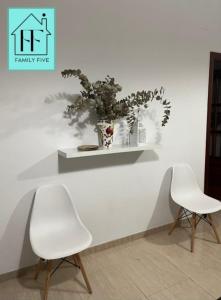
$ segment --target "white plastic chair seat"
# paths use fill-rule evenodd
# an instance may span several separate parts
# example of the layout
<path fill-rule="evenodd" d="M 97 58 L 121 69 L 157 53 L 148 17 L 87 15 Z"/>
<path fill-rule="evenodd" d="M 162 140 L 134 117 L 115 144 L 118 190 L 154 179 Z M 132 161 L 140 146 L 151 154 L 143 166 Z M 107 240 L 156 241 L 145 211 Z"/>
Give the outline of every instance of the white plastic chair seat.
<path fill-rule="evenodd" d="M 201 191 L 194 174 L 190 166 L 186 164 L 178 164 L 173 166 L 173 173 L 171 187 L 171 196 L 174 202 L 180 206 L 194 213 L 201 214 L 210 214 L 221 210 L 221 202 L 213 198 L 206 195 Z"/>
<path fill-rule="evenodd" d="M 221 210 L 221 202 L 200 192 L 196 193 L 195 193 L 188 195 L 183 195 L 179 200 L 178 196 L 175 200 L 176 203 L 190 211 L 199 214 L 208 214 L 216 212 L 220 210 Z"/>
<path fill-rule="evenodd" d="M 82 222 L 74 205 L 71 199 L 70 193 L 64 185 L 50 185 L 46 186 L 43 186 L 38 189 L 35 196 L 30 225 L 30 239 L 33 250 L 37 256 L 46 260 L 50 260 L 62 258 L 70 256 L 80 252 L 89 247 L 92 241 L 92 237 L 90 233 Z"/>
<path fill-rule="evenodd" d="M 49 260 L 57 259 L 70 256 L 74 254 L 82 251 L 90 246 L 92 239 L 90 233 L 80 226 L 78 227 L 74 224 L 69 224 L 69 226 L 62 229 L 56 230 L 53 232 L 50 231 L 49 234 L 45 229 L 44 233 L 36 237 L 32 242 L 32 247 L 35 254 L 44 259 Z"/>

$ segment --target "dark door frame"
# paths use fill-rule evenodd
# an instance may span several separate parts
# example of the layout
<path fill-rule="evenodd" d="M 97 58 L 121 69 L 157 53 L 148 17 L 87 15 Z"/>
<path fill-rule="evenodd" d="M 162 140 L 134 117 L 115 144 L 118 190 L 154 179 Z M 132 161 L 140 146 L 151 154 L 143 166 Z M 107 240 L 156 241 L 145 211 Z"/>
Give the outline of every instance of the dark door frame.
<path fill-rule="evenodd" d="M 209 161 L 210 141 L 210 137 L 211 117 L 212 107 L 213 87 L 213 81 L 214 69 L 214 65 L 215 61 L 220 61 L 221 63 L 221 53 L 211 52 L 210 53 L 210 58 L 209 75 L 208 94 L 207 116 L 207 126 L 206 131 L 207 129 L 206 136 L 206 149 L 205 162 L 204 191 L 207 195 L 208 191 L 209 185 L 209 177 L 208 179 L 209 173 Z"/>

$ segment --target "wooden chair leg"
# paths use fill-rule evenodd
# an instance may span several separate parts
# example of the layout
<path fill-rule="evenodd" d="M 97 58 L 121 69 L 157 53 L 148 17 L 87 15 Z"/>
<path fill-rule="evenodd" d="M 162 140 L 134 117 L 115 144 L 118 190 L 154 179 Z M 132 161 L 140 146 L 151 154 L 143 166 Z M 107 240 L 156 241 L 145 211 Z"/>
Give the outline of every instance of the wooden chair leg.
<path fill-rule="evenodd" d="M 75 255 L 72 256 L 74 263 L 74 265 L 75 263 L 77 267 L 80 267 L 77 259 Z"/>
<path fill-rule="evenodd" d="M 36 281 L 38 277 L 41 270 L 42 265 L 42 261 L 44 261 L 40 258 L 38 263 L 36 267 L 36 270 L 34 278 Z"/>
<path fill-rule="evenodd" d="M 196 224 L 196 213 L 193 213 L 192 216 L 192 228 L 191 243 L 191 252 L 194 252 L 194 242 L 195 238 Z"/>
<path fill-rule="evenodd" d="M 215 234 L 217 242 L 219 245 L 221 243 L 220 240 L 220 238 L 215 226 L 213 222 L 213 218 L 212 218 L 211 214 L 208 214 L 208 217 L 211 225 Z"/>
<path fill-rule="evenodd" d="M 74 257 L 74 261 L 75 259 L 78 266 L 79 266 L 81 271 L 86 284 L 88 290 L 91 295 L 92 291 L 92 290 L 88 279 L 83 265 L 79 254 L 75 254 Z"/>
<path fill-rule="evenodd" d="M 179 221 L 179 218 L 182 212 L 183 208 L 181 206 L 178 210 L 177 216 L 168 233 L 170 236 L 176 227 Z"/>
<path fill-rule="evenodd" d="M 47 273 L 45 283 L 44 296 L 44 300 L 47 300 L 48 296 L 48 291 L 49 283 L 51 275 L 52 263 L 52 261 L 47 261 Z"/>

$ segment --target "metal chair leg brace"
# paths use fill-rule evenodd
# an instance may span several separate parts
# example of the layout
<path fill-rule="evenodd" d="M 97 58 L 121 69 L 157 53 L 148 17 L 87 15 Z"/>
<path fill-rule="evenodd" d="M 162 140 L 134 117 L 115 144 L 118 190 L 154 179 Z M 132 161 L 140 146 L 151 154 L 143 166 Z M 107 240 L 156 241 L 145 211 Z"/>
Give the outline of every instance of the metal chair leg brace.
<path fill-rule="evenodd" d="M 173 230 L 176 228 L 178 223 L 183 220 L 187 220 L 190 226 L 188 227 L 183 227 L 186 228 L 190 228 L 192 229 L 191 244 L 191 252 L 195 251 L 194 250 L 194 245 L 195 231 L 200 221 L 204 221 L 205 222 L 211 226 L 214 232 L 216 237 L 217 243 L 221 244 L 220 239 L 218 233 L 214 224 L 212 218 L 211 214 L 202 214 L 202 215 L 192 212 L 185 208 L 181 207 L 180 206 L 177 217 L 171 228 L 169 232 L 169 235 L 172 234 Z M 192 217 L 192 223 L 189 218 L 191 215 Z"/>

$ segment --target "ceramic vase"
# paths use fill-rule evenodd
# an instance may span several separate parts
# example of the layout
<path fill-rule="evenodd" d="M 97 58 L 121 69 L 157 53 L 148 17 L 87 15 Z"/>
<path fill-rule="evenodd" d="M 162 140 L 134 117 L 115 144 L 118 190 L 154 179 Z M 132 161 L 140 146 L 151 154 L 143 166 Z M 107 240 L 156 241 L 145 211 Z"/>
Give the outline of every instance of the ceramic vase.
<path fill-rule="evenodd" d="M 108 149 L 112 147 L 113 142 L 114 126 L 114 122 L 112 121 L 99 121 L 97 124 L 98 132 L 99 142 L 100 146 L 104 149 Z"/>

